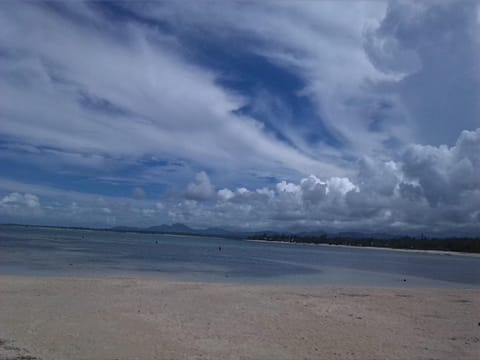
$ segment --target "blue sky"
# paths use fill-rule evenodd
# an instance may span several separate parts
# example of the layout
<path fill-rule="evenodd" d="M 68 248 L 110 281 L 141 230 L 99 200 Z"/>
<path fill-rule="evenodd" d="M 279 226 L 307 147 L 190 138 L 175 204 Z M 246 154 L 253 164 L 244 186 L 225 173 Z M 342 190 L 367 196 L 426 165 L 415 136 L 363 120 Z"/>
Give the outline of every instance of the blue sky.
<path fill-rule="evenodd" d="M 0 12 L 0 222 L 102 226 L 127 225 L 147 226 L 164 223 L 182 222 L 195 227 L 219 226 L 248 229 L 415 232 L 479 233 L 480 224 L 480 184 L 479 49 L 480 9 L 476 2 L 353 2 L 303 1 L 225 2 L 217 1 L 167 2 L 1 2 Z"/>

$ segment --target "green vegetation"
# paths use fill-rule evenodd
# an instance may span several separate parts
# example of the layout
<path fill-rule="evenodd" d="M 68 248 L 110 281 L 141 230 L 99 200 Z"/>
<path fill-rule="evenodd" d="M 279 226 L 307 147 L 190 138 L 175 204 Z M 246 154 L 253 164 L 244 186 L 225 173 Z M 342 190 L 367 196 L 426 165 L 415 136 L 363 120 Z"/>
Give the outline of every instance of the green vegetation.
<path fill-rule="evenodd" d="M 391 248 L 396 249 L 427 250 L 452 251 L 457 252 L 480 253 L 480 238 L 457 237 L 449 238 L 429 238 L 424 236 L 418 237 L 405 236 L 393 238 L 355 237 L 351 237 L 342 235 L 318 235 L 320 236 L 308 235 L 280 234 L 265 234 L 250 235 L 247 239 L 254 240 L 276 241 L 285 242 L 315 244 L 344 245 L 349 246 Z"/>

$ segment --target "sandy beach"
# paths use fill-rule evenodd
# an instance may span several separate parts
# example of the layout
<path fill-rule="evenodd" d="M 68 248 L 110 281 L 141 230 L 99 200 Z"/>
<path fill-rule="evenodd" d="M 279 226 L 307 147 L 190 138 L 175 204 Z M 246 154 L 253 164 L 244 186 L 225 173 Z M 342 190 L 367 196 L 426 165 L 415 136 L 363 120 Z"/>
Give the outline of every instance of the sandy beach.
<path fill-rule="evenodd" d="M 64 360 L 99 359 L 350 359 L 478 359 L 480 352 L 480 290 L 356 288 L 281 286 L 262 286 L 189 283 L 175 282 L 159 279 L 121 278 L 101 278 L 97 279 L 2 276 L 0 280 L 0 360 L 23 359 Z"/>
<path fill-rule="evenodd" d="M 476 257 L 480 257 L 480 253 L 466 252 L 449 251 L 439 250 L 431 250 L 409 249 L 396 248 L 386 247 L 364 246 L 344 245 L 338 244 L 316 243 L 297 242 L 281 241 L 270 240 L 252 239 L 247 239 L 244 241 L 249 241 L 263 243 L 268 243 L 285 244 L 305 246 L 315 246 L 336 248 L 365 249 L 383 251 L 390 251 L 410 253 L 429 254 L 447 255 L 448 256 L 456 255 Z"/>

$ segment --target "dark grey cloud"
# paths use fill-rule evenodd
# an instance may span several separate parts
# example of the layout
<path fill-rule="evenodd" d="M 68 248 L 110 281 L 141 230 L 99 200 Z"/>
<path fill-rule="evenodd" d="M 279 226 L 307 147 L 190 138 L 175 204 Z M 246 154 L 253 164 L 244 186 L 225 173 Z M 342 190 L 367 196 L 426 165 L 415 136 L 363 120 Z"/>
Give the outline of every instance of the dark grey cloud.
<path fill-rule="evenodd" d="M 366 49 L 376 67 L 386 73 L 401 75 L 401 80 L 391 85 L 391 90 L 398 95 L 413 120 L 412 125 L 418 131 L 417 140 L 423 143 L 436 145 L 453 143 L 460 130 L 472 130 L 480 126 L 480 71 L 478 65 L 480 52 L 478 37 L 480 26 L 478 12 L 478 1 L 394 1 L 389 4 L 385 17 L 378 28 L 368 34 L 366 44 Z"/>

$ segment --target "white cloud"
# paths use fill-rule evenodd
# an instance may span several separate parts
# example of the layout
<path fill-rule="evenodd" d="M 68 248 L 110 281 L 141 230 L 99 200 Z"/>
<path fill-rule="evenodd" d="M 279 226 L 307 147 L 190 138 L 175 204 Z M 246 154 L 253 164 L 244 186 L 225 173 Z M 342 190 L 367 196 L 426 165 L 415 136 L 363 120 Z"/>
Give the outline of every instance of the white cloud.
<path fill-rule="evenodd" d="M 18 182 L 0 178 L 0 194 L 7 192 L 0 200 L 0 213 L 2 217 L 2 222 L 15 222 L 56 225 L 95 226 L 102 227 L 115 225 L 144 226 L 162 223 L 162 219 L 167 219 L 165 206 L 159 202 L 125 197 L 101 196 L 97 194 L 68 191 L 40 185 Z M 155 213 L 149 212 L 148 209 L 153 209 Z M 35 192 L 36 195 L 31 194 L 26 191 Z M 149 217 L 145 217 L 145 209 Z"/>
<path fill-rule="evenodd" d="M 358 171 L 355 178 L 321 178 L 313 174 L 296 182 L 279 181 L 273 188 L 231 190 L 227 188 L 218 191 L 218 202 L 201 204 L 197 203 L 188 207 L 188 216 L 182 216 L 185 206 L 174 206 L 170 211 L 177 218 L 187 219 L 197 225 L 207 223 L 222 226 L 242 226 L 252 229 L 272 228 L 293 231 L 308 229 L 341 231 L 348 230 L 400 232 L 404 231 L 427 232 L 457 231 L 457 234 L 474 233 L 480 229 L 478 210 L 480 206 L 480 168 L 479 164 L 480 142 L 480 128 L 475 131 L 463 131 L 454 147 L 413 145 L 406 150 L 401 160 L 397 162 L 392 160 L 376 162 L 368 158 L 358 164 Z"/>
<path fill-rule="evenodd" d="M 67 17 L 48 10 L 40 4 L 2 4 L 0 11 L 0 41 L 7 54 L 1 58 L 0 70 L 4 79 L 0 85 L 3 100 L 0 106 L 2 136 L 37 147 L 46 147 L 55 149 L 44 156 L 61 157 L 63 162 L 100 167 L 111 159 L 124 159 L 128 161 L 151 155 L 186 159 L 205 166 L 226 167 L 230 169 L 248 169 L 280 167 L 304 172 L 311 168 L 340 174 L 344 172 L 333 164 L 307 156 L 269 135 L 260 123 L 254 119 L 233 113 L 244 104 L 244 99 L 218 85 L 216 73 L 188 62 L 180 55 L 178 43 L 147 26 L 132 23 L 122 28 L 115 28 L 115 36 L 110 31 L 112 26 L 100 14 L 85 10 L 86 6 L 71 4 L 71 11 L 79 11 L 99 26 L 71 21 Z"/>
<path fill-rule="evenodd" d="M 302 77 L 306 83 L 302 93 L 313 101 L 323 123 L 343 144 L 342 151 L 356 157 L 390 155 L 392 148 L 413 142 L 435 144 L 452 143 L 460 130 L 477 128 L 480 124 L 480 110 L 478 106 L 480 74 L 478 70 L 479 47 L 478 34 L 480 27 L 478 20 L 479 7 L 476 2 L 417 2 L 413 1 L 359 2 L 326 1 L 316 2 L 263 2 L 208 2 L 195 6 L 181 2 L 166 6 L 141 6 L 132 8 L 148 18 L 168 22 L 180 19 L 185 26 L 180 33 L 193 32 L 228 43 L 233 39 L 248 40 L 244 46 L 251 52 L 260 55 Z M 278 119 L 277 125 L 296 146 L 308 153 L 317 154 L 336 153 L 336 149 L 323 145 L 307 145 L 302 135 L 302 122 L 296 121 L 289 125 Z"/>
<path fill-rule="evenodd" d="M 280 181 L 269 187 L 256 188 L 240 187 L 235 189 L 223 188 L 218 190 L 205 172 L 198 173 L 193 182 L 188 185 L 183 199 L 174 194 L 163 197 L 162 201 L 103 196 L 58 190 L 40 186 L 19 183 L 0 179 L 0 191 L 9 191 L 1 197 L 0 208 L 5 222 L 15 217 L 26 222 L 107 226 L 112 224 L 142 226 L 173 222 L 183 222 L 196 227 L 218 226 L 257 230 L 272 229 L 294 231 L 314 230 L 337 231 L 356 230 L 360 231 L 419 232 L 436 232 L 446 234 L 478 233 L 480 226 L 480 176 L 479 172 L 480 128 L 475 131 L 463 131 L 453 147 L 414 145 L 410 146 L 399 161 L 374 161 L 368 158 L 358 164 L 357 171 L 353 178 L 324 177 L 310 175 L 295 182 Z M 38 194 L 20 193 L 28 188 Z M 41 204 L 38 195 L 43 196 Z"/>
<path fill-rule="evenodd" d="M 197 200 L 202 201 L 211 199 L 215 195 L 214 189 L 207 174 L 202 171 L 195 176 L 195 182 L 190 183 L 185 194 L 185 198 L 192 200 Z"/>
<path fill-rule="evenodd" d="M 408 178 L 417 182 L 426 198 L 432 206 L 440 206 L 458 203 L 464 195 L 470 193 L 474 196 L 476 192 L 480 191 L 480 128 L 475 131 L 463 131 L 453 147 L 442 146 L 436 147 L 432 146 L 412 145 L 406 152 L 403 158 L 403 171 Z"/>
<path fill-rule="evenodd" d="M 388 74 L 375 66 L 364 47 L 368 31 L 380 25 L 386 13 L 387 4 L 379 2 L 282 2 L 267 2 L 205 4 L 201 7 L 193 7 L 180 2 L 170 7 L 139 9 L 145 16 L 158 18 L 168 22 L 173 18 L 180 18 L 194 29 L 199 28 L 205 34 L 227 42 L 230 37 L 250 40 L 246 46 L 248 51 L 257 54 L 303 78 L 305 86 L 301 93 L 313 102 L 323 125 L 343 143 L 343 151 L 368 153 L 382 150 L 385 142 L 392 138 L 408 140 L 411 135 L 408 120 L 401 105 L 394 95 L 385 95 L 374 86 L 378 83 L 400 80 L 398 74 Z M 295 145 L 308 153 L 338 153 L 338 149 L 333 148 L 324 143 L 309 146 L 302 137 L 302 121 L 295 119 L 291 125 L 285 125 L 279 117 L 277 125 Z M 376 131 L 371 130 L 374 117 L 382 117 L 382 126 Z M 254 106 L 259 101 L 253 101 Z M 388 108 L 383 105 L 388 102 Z"/>
<path fill-rule="evenodd" d="M 478 231 L 480 215 L 480 129 L 479 97 L 480 93 L 478 4 L 471 2 L 352 2 L 229 2 L 120 4 L 151 20 L 169 23 L 173 30 L 166 34 L 150 23 L 131 20 L 118 26 L 89 4 L 67 3 L 71 16 L 52 10 L 42 3 L 4 2 L 0 5 L 0 89 L 1 159 L 18 163 L 31 163 L 57 170 L 99 171 L 104 181 L 128 183 L 134 199 L 60 190 L 34 184 L 26 184 L 0 178 L 0 209 L 7 220 L 18 216 L 52 223 L 149 225 L 181 220 L 195 225 L 243 226 L 247 228 L 414 229 Z M 185 39 L 193 36 L 221 47 L 234 43 L 248 54 L 254 54 L 304 80 L 303 88 L 296 94 L 312 102 L 319 118 L 307 125 L 301 116 L 280 116 L 289 112 L 288 106 L 264 89 L 240 96 L 221 82 L 233 76 L 227 69 L 211 69 L 197 63 L 196 53 Z M 326 129 L 337 141 L 334 146 L 324 139 L 310 142 L 306 135 L 311 126 Z M 268 126 L 253 116 L 241 115 L 240 109 L 247 104 L 273 120 Z M 148 184 L 170 184 L 162 198 L 153 199 Z M 139 173 L 116 177 L 115 171 L 127 167 L 140 167 Z M 163 160 L 180 159 L 180 164 L 157 165 Z M 283 134 L 285 142 L 274 135 L 273 129 Z"/>
<path fill-rule="evenodd" d="M 278 192 L 295 193 L 299 192 L 300 188 L 300 186 L 296 184 L 284 181 L 282 181 L 276 185 L 276 188 Z"/>
<path fill-rule="evenodd" d="M 219 198 L 225 201 L 227 201 L 231 199 L 235 196 L 233 192 L 229 189 L 225 189 L 227 188 L 219 190 L 218 189 L 218 194 Z"/>
<path fill-rule="evenodd" d="M 35 195 L 27 193 L 23 194 L 18 193 L 14 192 L 3 197 L 0 201 L 0 206 L 8 207 L 13 206 L 11 207 L 24 206 L 30 208 L 36 208 L 40 206 L 39 198 Z"/>
<path fill-rule="evenodd" d="M 353 191 L 359 191 L 358 187 L 351 182 L 350 179 L 343 177 L 341 178 L 337 177 L 333 177 L 327 180 L 327 186 L 326 190 L 327 194 L 331 192 L 336 192 L 341 194 L 342 195 L 346 195 L 348 192 Z"/>
<path fill-rule="evenodd" d="M 22 219 L 29 218 L 36 219 L 44 213 L 40 203 L 38 196 L 30 193 L 26 193 L 12 192 L 0 198 L 0 214 L 2 217 L 2 221 L 6 222 L 12 220 L 11 223 Z"/>

